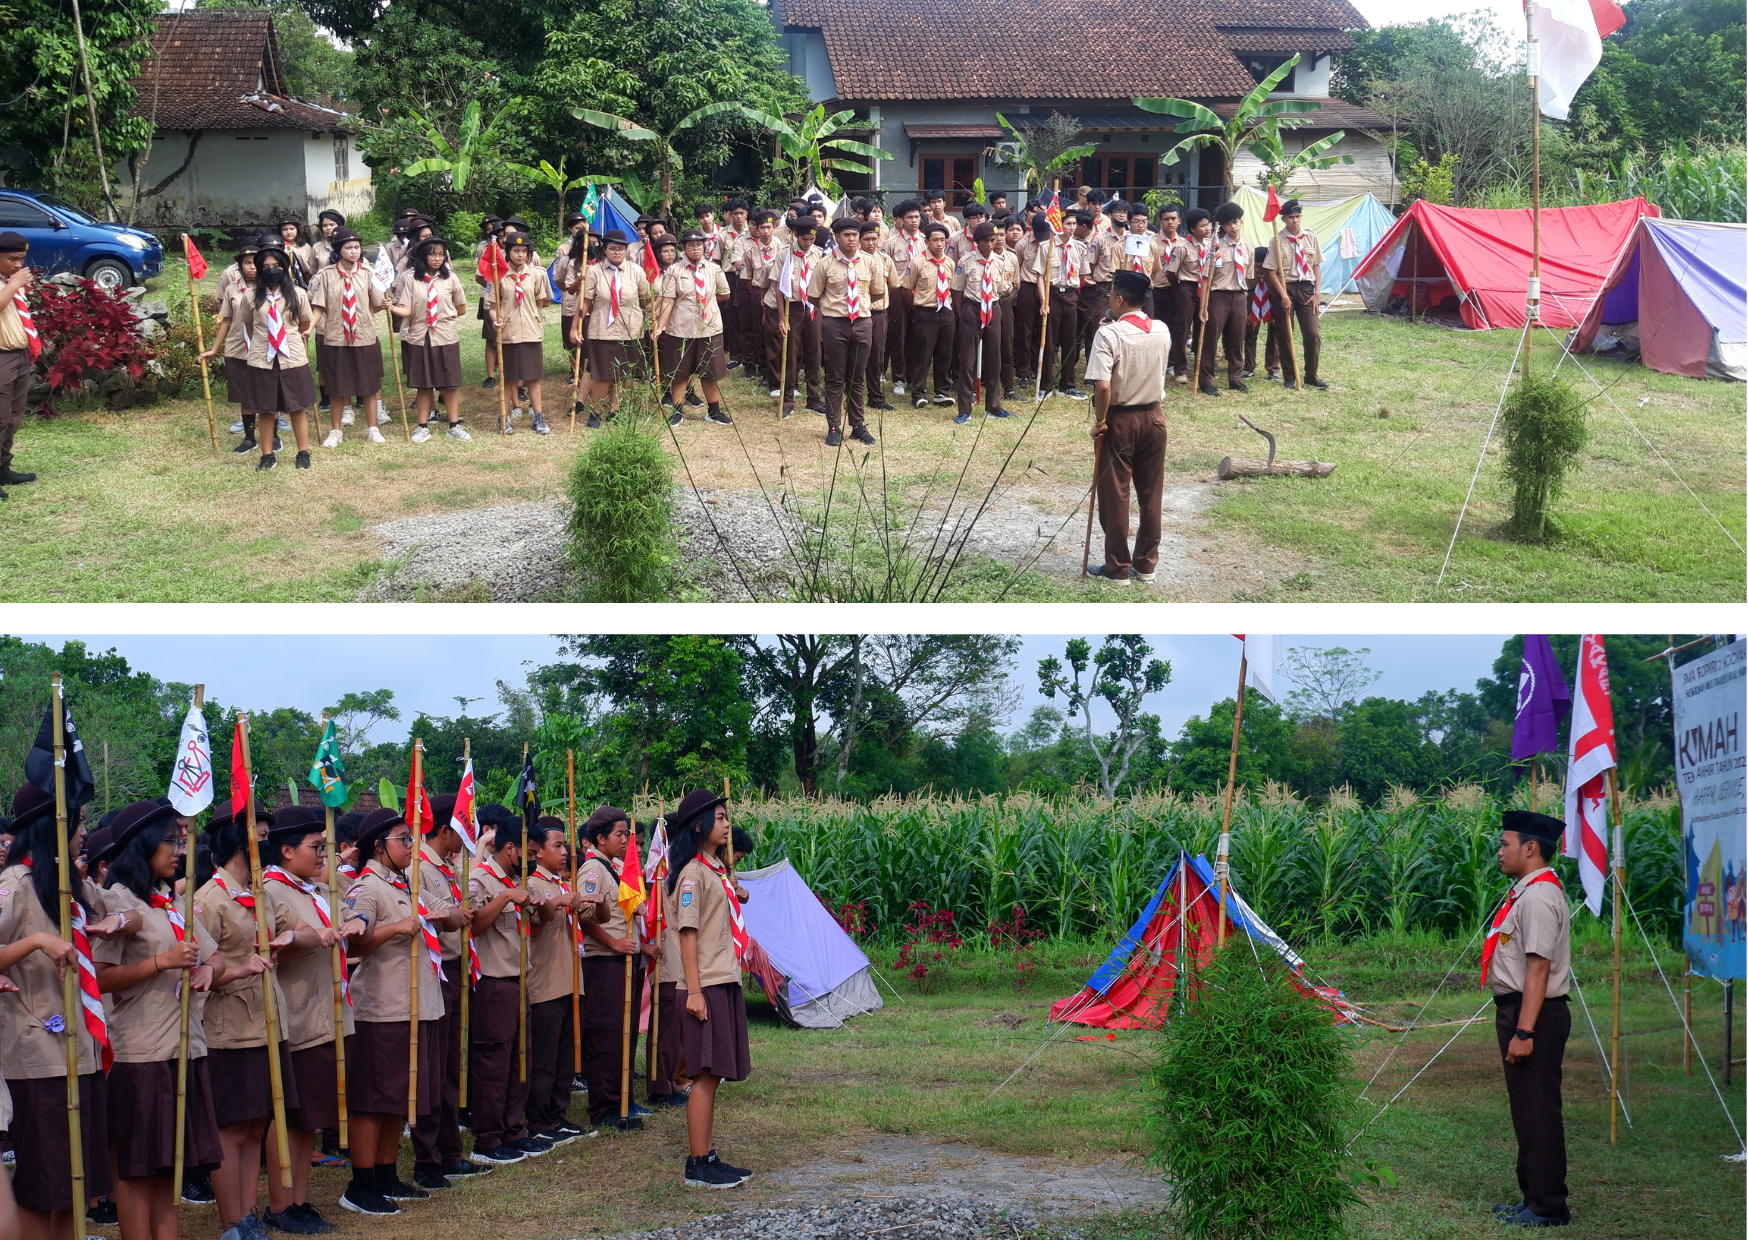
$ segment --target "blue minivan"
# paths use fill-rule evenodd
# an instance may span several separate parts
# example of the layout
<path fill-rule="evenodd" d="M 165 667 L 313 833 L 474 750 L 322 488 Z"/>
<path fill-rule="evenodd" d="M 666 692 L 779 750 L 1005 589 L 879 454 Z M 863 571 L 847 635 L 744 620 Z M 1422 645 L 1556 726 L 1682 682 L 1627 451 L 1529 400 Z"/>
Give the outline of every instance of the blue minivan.
<path fill-rule="evenodd" d="M 117 292 L 161 273 L 164 250 L 155 236 L 143 230 L 97 221 L 83 211 L 53 194 L 16 188 L 0 187 L 0 231 L 16 231 L 29 241 L 28 262 L 48 276 L 66 271 L 90 279 L 105 289 Z"/>

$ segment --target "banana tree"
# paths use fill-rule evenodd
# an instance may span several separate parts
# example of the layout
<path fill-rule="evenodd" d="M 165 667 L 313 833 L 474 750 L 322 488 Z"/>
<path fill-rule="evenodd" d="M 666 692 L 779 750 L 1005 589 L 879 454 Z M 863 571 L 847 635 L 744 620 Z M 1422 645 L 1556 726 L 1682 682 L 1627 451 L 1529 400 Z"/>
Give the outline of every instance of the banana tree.
<path fill-rule="evenodd" d="M 542 159 L 536 167 L 513 162 L 506 165 L 510 170 L 549 186 L 557 196 L 558 201 L 559 237 L 565 236 L 566 192 L 589 185 L 607 185 L 616 184 L 620 178 L 607 176 L 585 175 L 567 179 L 565 168 L 568 157 L 561 157 L 556 169 L 549 161 Z"/>
<path fill-rule="evenodd" d="M 1163 155 L 1160 162 L 1169 167 L 1193 150 L 1204 147 L 1218 149 L 1223 157 L 1225 190 L 1229 197 L 1236 189 L 1232 170 L 1237 153 L 1247 151 L 1263 159 L 1263 151 L 1272 141 L 1274 150 L 1281 150 L 1280 133 L 1307 123 L 1299 117 L 1323 107 L 1318 101 L 1290 98 L 1269 101 L 1268 95 L 1293 72 L 1301 57 L 1296 54 L 1260 82 L 1239 104 L 1233 118 L 1225 121 L 1210 109 L 1196 101 L 1173 98 L 1135 98 L 1132 103 L 1143 111 L 1182 119 L 1175 131 L 1186 136 Z"/>
<path fill-rule="evenodd" d="M 1285 189 L 1292 177 L 1303 171 L 1329 168 L 1339 163 L 1353 164 L 1352 155 L 1326 155 L 1328 151 L 1344 139 L 1346 131 L 1335 131 L 1290 155 L 1286 154 L 1281 136 L 1277 133 L 1260 137 L 1247 148 L 1264 165 L 1258 176 L 1258 185 L 1266 189 L 1270 185 Z"/>
<path fill-rule="evenodd" d="M 480 104 L 477 100 L 469 103 L 464 111 L 456 141 L 452 144 L 436 126 L 416 112 L 409 112 L 414 120 L 425 129 L 427 138 L 437 154 L 410 164 L 401 171 L 404 176 L 412 177 L 431 172 L 443 172 L 449 175 L 450 185 L 457 196 L 467 202 L 467 187 L 475 169 L 496 158 L 501 138 L 500 127 L 515 101 L 498 112 L 488 124 L 482 125 Z"/>
<path fill-rule="evenodd" d="M 997 112 L 997 120 L 1009 136 L 989 149 L 990 157 L 999 165 L 1018 167 L 1023 172 L 1028 192 L 1040 189 L 1051 176 L 1093 153 L 1096 148 L 1094 144 L 1079 144 L 1075 141 L 1081 132 L 1079 120 L 1055 113 L 1029 136 L 1023 134 L 1001 114 Z"/>
<path fill-rule="evenodd" d="M 675 147 L 677 135 L 711 118 L 727 113 L 746 114 L 749 110 L 738 102 L 725 101 L 705 105 L 688 114 L 665 133 L 660 133 L 631 119 L 583 107 L 571 108 L 572 115 L 589 124 L 608 130 L 625 139 L 651 143 L 656 153 L 660 188 L 659 214 L 667 215 L 671 207 L 676 183 L 684 168 L 684 161 Z"/>
<path fill-rule="evenodd" d="M 778 150 L 774 165 L 774 172 L 798 190 L 804 190 L 811 183 L 834 197 L 842 197 L 842 187 L 833 174 L 840 171 L 871 174 L 872 166 L 844 156 L 858 156 L 866 160 L 891 159 L 894 155 L 877 147 L 838 135 L 855 117 L 854 111 L 846 109 L 828 116 L 822 103 L 803 115 L 798 126 L 774 115 L 738 104 L 742 113 L 762 125 L 778 139 Z"/>

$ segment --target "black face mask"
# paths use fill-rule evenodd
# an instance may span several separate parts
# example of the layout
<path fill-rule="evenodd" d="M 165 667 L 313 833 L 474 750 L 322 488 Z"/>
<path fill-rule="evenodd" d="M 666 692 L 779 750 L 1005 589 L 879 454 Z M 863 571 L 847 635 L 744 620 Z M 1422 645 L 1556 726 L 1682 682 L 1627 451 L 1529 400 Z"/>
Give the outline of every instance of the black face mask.
<path fill-rule="evenodd" d="M 275 265 L 270 265 L 261 269 L 258 276 L 259 280 L 270 289 L 274 289 L 280 286 L 285 280 L 286 272 L 281 268 Z"/>

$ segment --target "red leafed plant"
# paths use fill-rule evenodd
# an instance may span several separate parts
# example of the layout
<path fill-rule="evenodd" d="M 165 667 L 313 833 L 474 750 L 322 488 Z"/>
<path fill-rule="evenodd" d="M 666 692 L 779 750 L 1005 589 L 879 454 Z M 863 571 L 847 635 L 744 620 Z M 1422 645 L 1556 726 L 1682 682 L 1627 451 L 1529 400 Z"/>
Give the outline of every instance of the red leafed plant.
<path fill-rule="evenodd" d="M 835 909 L 824 897 L 816 897 L 845 932 L 855 941 L 864 942 L 875 933 L 876 927 L 865 901 L 845 902 Z"/>
<path fill-rule="evenodd" d="M 1028 984 L 1036 970 L 1031 951 L 1036 942 L 1044 937 L 1043 931 L 1027 927 L 1024 905 L 1014 904 L 1008 919 L 996 921 L 989 926 L 989 939 L 992 948 L 1012 947 L 1015 953 L 1015 985 L 1022 988 Z"/>
<path fill-rule="evenodd" d="M 947 953 L 963 947 L 963 940 L 954 928 L 954 913 L 945 909 L 934 910 L 927 903 L 918 901 L 909 905 L 911 920 L 905 927 L 907 937 L 899 952 L 897 967 L 925 989 L 932 971 L 947 962 Z"/>
<path fill-rule="evenodd" d="M 44 346 L 37 365 L 44 367 L 49 388 L 55 392 L 76 391 L 88 375 L 124 369 L 131 379 L 138 379 L 156 354 L 148 341 L 140 336 L 132 308 L 126 300 L 97 286 L 93 281 L 80 279 L 75 287 L 39 281 L 31 286 L 32 316 Z"/>

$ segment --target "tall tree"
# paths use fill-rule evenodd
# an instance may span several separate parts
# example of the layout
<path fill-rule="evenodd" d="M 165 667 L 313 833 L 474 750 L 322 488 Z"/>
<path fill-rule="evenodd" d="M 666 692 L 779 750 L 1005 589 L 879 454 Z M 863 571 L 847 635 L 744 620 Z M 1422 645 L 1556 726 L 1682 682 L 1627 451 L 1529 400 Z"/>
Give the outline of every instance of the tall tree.
<path fill-rule="evenodd" d="M 1073 638 L 1067 644 L 1065 655 L 1071 674 L 1064 676 L 1062 661 L 1051 655 L 1040 661 L 1038 669 L 1040 687 L 1045 697 L 1053 700 L 1059 692 L 1064 696 L 1068 713 L 1082 715 L 1085 740 L 1098 762 L 1100 787 L 1106 797 L 1113 799 L 1129 774 L 1130 762 L 1145 739 L 1140 709 L 1145 699 L 1163 689 L 1171 680 L 1170 663 L 1151 657 L 1152 650 L 1139 635 L 1108 635 L 1095 656 L 1086 638 Z M 1093 730 L 1092 707 L 1102 699 L 1116 716 L 1116 727 L 1102 743 Z M 1092 672 L 1085 686 L 1081 685 L 1090 665 Z"/>

